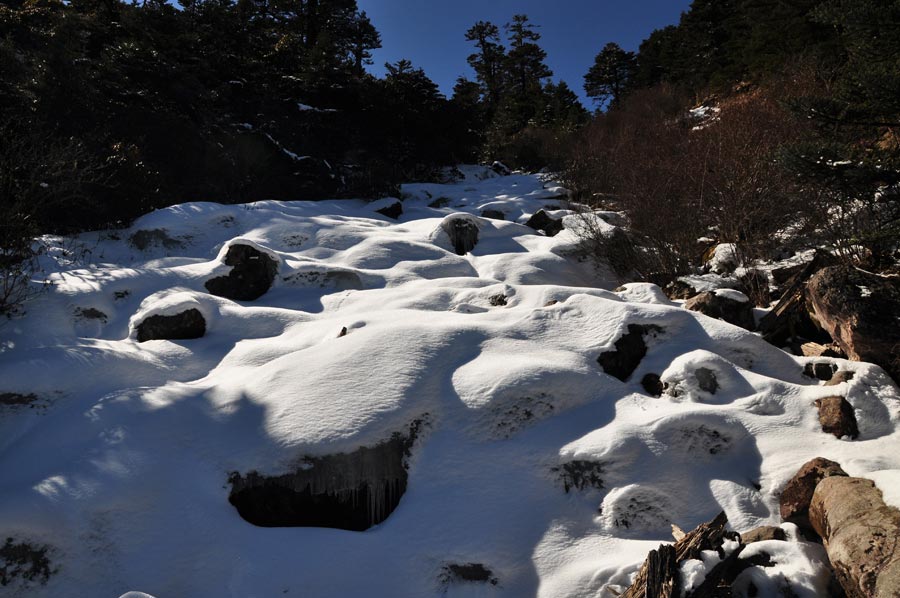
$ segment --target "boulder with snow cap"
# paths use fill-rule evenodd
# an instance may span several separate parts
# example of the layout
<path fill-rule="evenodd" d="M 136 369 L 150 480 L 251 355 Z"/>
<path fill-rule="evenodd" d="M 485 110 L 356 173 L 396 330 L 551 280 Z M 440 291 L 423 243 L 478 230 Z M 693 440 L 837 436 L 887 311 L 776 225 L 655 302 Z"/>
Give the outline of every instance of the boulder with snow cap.
<path fill-rule="evenodd" d="M 440 229 L 448 236 L 456 254 L 462 256 L 472 251 L 477 244 L 479 239 L 479 226 L 477 220 L 473 216 L 466 214 L 454 214 L 444 218 L 440 225 Z"/>
<path fill-rule="evenodd" d="M 233 300 L 240 301 L 253 301 L 265 294 L 271 288 L 278 270 L 278 264 L 270 255 L 248 244 L 236 242 L 230 245 L 223 260 L 225 264 L 232 267 L 231 271 L 225 276 L 221 276 L 207 281 L 204 286 L 211 294 Z"/>
<path fill-rule="evenodd" d="M 141 343 L 152 340 L 184 340 L 202 338 L 206 333 L 206 322 L 201 312 L 197 309 L 192 308 L 173 315 L 151 315 L 139 323 L 136 328 L 138 342 Z"/>
<path fill-rule="evenodd" d="M 755 323 L 752 305 L 748 298 L 742 293 L 728 289 L 719 289 L 713 292 L 704 292 L 689 300 L 684 306 L 688 310 L 699 312 L 711 317 L 716 318 L 752 331 L 755 327 Z"/>
<path fill-rule="evenodd" d="M 900 326 L 885 323 L 900 321 L 900 279 L 884 277 L 846 266 L 831 266 L 823 269 L 814 275 L 806 286 L 805 296 L 814 318 L 852 360 L 876 363 L 885 369 L 895 380 L 900 381 Z"/>

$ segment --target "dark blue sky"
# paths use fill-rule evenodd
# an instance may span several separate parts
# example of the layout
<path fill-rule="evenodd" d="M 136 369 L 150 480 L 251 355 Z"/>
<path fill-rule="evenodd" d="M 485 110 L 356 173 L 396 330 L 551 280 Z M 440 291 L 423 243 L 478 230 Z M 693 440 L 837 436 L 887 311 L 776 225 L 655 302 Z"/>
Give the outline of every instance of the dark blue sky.
<path fill-rule="evenodd" d="M 445 94 L 450 95 L 457 77 L 463 75 L 474 77 L 465 60 L 474 49 L 464 38 L 466 30 L 478 20 L 492 21 L 500 27 L 518 13 L 527 14 L 543 36 L 542 45 L 548 54 L 547 62 L 553 71 L 555 80 L 564 79 L 590 108 L 583 94 L 583 78 L 600 49 L 608 42 L 615 42 L 632 51 L 655 29 L 678 22 L 680 15 L 691 4 L 689 0 L 358 0 L 360 9 L 365 10 L 382 35 L 384 47 L 375 53 L 375 65 L 370 69 L 379 76 L 384 73 L 383 64 L 407 57 L 415 66 L 423 68 L 431 79 L 438 83 Z"/>

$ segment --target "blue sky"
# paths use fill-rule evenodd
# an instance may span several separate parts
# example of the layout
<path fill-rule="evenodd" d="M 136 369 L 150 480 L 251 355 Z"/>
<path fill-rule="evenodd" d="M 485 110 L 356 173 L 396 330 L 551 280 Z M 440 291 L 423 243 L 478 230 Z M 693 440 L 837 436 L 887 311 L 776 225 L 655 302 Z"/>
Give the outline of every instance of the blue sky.
<path fill-rule="evenodd" d="M 380 76 L 384 73 L 383 64 L 407 58 L 420 67 L 449 95 L 458 75 L 473 76 L 465 58 L 473 51 L 471 44 L 464 39 L 466 29 L 479 20 L 487 20 L 501 26 L 518 13 L 527 14 L 543 36 L 542 45 L 548 54 L 547 62 L 553 71 L 555 80 L 564 79 L 581 97 L 586 106 L 591 107 L 583 94 L 583 78 L 600 49 L 608 42 L 615 42 L 627 49 L 636 50 L 641 41 L 655 29 L 677 22 L 682 11 L 688 8 L 691 0 L 453 0 L 358 0 L 359 9 L 366 11 L 382 35 L 384 47 L 375 53 L 375 63 L 370 71 Z"/>

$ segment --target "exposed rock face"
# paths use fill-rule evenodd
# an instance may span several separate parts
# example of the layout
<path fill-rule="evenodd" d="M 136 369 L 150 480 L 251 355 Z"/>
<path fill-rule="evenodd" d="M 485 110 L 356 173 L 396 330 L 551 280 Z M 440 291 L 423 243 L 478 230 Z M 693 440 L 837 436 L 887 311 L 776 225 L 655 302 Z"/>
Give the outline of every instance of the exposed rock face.
<path fill-rule="evenodd" d="M 398 219 L 403 213 L 403 209 L 402 205 L 399 201 L 390 205 L 377 210 L 375 211 L 378 213 L 392 219 Z"/>
<path fill-rule="evenodd" d="M 787 483 L 780 497 L 780 513 L 783 520 L 787 522 L 792 522 L 805 531 L 813 531 L 809 518 L 809 509 L 813 494 L 818 484 L 825 478 L 839 476 L 846 477 L 847 475 L 838 463 L 822 458 L 816 458 L 802 466 L 795 476 Z"/>
<path fill-rule="evenodd" d="M 24 395 L 18 393 L 0 392 L 0 405 L 7 406 L 18 406 L 29 405 L 36 402 L 38 400 L 38 396 L 32 393 Z"/>
<path fill-rule="evenodd" d="M 605 352 L 599 356 L 598 361 L 606 373 L 624 382 L 629 378 L 646 355 L 647 347 L 644 338 L 645 334 L 662 332 L 659 327 L 651 325 L 650 326 L 630 324 L 627 333 L 620 338 L 615 344 L 615 350 Z"/>
<path fill-rule="evenodd" d="M 871 480 L 845 477 L 831 477 L 818 484 L 812 499 L 809 515 L 813 527 L 822 537 L 837 578 L 849 598 L 895 598 L 900 595 L 900 511 L 885 504 L 881 493 Z"/>
<path fill-rule="evenodd" d="M 261 527 L 325 527 L 357 531 L 363 531 L 384 521 L 395 509 L 406 490 L 408 477 L 405 461 L 415 437 L 415 427 L 408 438 L 396 434 L 390 440 L 371 447 L 362 447 L 353 452 L 304 459 L 301 466 L 295 471 L 281 476 L 269 477 L 253 472 L 243 475 L 235 473 L 230 476 L 232 487 L 229 500 L 246 521 Z"/>
<path fill-rule="evenodd" d="M 854 439 L 858 437 L 859 433 L 857 422 L 853 408 L 844 397 L 829 397 L 822 399 L 818 399 L 815 403 L 819 411 L 819 418 L 823 432 L 832 434 L 838 438 L 848 437 Z"/>
<path fill-rule="evenodd" d="M 230 246 L 224 260 L 225 265 L 232 266 L 231 272 L 226 276 L 211 279 L 205 283 L 206 289 L 214 295 L 238 301 L 252 301 L 258 299 L 270 289 L 277 273 L 278 265 L 270 256 L 248 245 L 236 243 Z"/>
<path fill-rule="evenodd" d="M 526 223 L 527 226 L 535 230 L 544 232 L 549 237 L 553 237 L 560 233 L 564 228 L 563 221 L 554 219 L 543 210 L 538 210 Z"/>
<path fill-rule="evenodd" d="M 740 301 L 724 295 L 717 294 L 713 292 L 704 292 L 689 300 L 683 305 L 686 309 L 699 312 L 711 317 L 716 318 L 752 331 L 755 327 L 752 304 L 748 301 Z"/>
<path fill-rule="evenodd" d="M 473 218 L 466 215 L 461 214 L 449 216 L 442 221 L 441 228 L 449 236 L 455 252 L 458 255 L 463 256 L 472 251 L 478 242 L 479 236 L 479 229 L 477 224 Z"/>
<path fill-rule="evenodd" d="M 781 528 L 772 526 L 762 526 L 740 534 L 741 540 L 744 544 L 749 544 L 764 541 L 786 541 L 786 534 Z"/>
<path fill-rule="evenodd" d="M 173 316 L 155 315 L 151 316 L 142 321 L 137 327 L 137 341 L 141 343 L 152 340 L 181 340 L 201 338 L 206 334 L 206 322 L 200 311 L 196 309 L 189 309 Z"/>
<path fill-rule="evenodd" d="M 481 216 L 488 219 L 501 220 L 501 221 L 505 220 L 505 214 L 498 210 L 486 209 L 481 212 Z"/>
<path fill-rule="evenodd" d="M 896 380 L 900 381 L 900 326 L 885 323 L 900 321 L 900 281 L 879 276 L 842 266 L 835 266 L 822 269 L 811 278 L 806 288 L 805 296 L 816 320 L 852 360 L 872 362 L 881 366 Z"/>

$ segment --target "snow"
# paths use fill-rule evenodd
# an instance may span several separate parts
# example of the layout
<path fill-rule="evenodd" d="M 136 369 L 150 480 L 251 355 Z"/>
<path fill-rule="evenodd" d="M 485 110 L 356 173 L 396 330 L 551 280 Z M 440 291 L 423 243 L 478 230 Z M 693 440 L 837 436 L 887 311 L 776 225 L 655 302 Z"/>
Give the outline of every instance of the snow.
<path fill-rule="evenodd" d="M 720 297 L 739 303 L 747 303 L 751 300 L 743 293 L 733 289 L 723 288 L 715 289 L 715 294 Z"/>
<path fill-rule="evenodd" d="M 896 470 L 885 470 L 866 473 L 864 477 L 873 480 L 877 487 L 882 493 L 885 503 L 889 506 L 900 509 L 900 471 Z"/>
<path fill-rule="evenodd" d="M 802 375 L 804 361 L 772 347 L 750 332 L 682 309 L 650 284 L 617 285 L 611 274 L 578 257 L 577 218 L 560 187 L 543 176 L 498 174 L 470 165 L 455 184 L 421 183 L 402 187 L 404 214 L 392 221 L 364 201 L 274 202 L 229 206 L 198 202 L 167 208 L 140 218 L 129 231 L 89 233 L 67 242 L 91 247 L 90 262 L 60 263 L 41 257 L 53 286 L 28 306 L 27 314 L 0 327 L 0 392 L 37 393 L 42 408 L 0 405 L 0 532 L 50 547 L 57 570 L 45 586 L 7 587 L 10 592 L 36 597 L 119 596 L 131 590 L 154 596 L 502 596 L 575 597 L 600 595 L 608 587 L 626 587 L 648 552 L 670 538 L 671 523 L 689 529 L 725 510 L 736 531 L 778 522 L 779 490 L 805 461 L 820 456 L 839 461 L 854 475 L 900 470 L 900 393 L 878 366 L 833 360 L 856 375 L 843 388 L 860 422 L 861 440 L 845 443 L 821 432 L 813 402 L 830 391 Z M 390 518 L 366 532 L 308 528 L 257 528 L 242 520 L 228 501 L 230 472 L 287 473 L 310 457 L 351 451 L 386 439 L 419 418 L 428 422 L 410 456 L 408 490 Z M 275 286 L 255 302 L 235 302 L 208 295 L 203 282 L 228 271 L 221 259 L 233 243 L 251 244 L 280 264 Z M 745 572 L 748 576 L 786 575 L 797 590 L 820 587 L 822 549 L 797 541 L 770 549 L 781 569 Z M 198 308 L 209 324 L 202 339 L 137 343 L 132 332 L 143 318 Z M 648 353 L 627 383 L 603 373 L 596 357 L 612 349 L 631 323 L 658 326 L 661 331 L 647 337 Z M 476 221 L 480 240 L 470 254 L 458 257 L 437 230 L 454 213 Z M 447 563 L 483 563 L 499 581 L 496 586 L 468 582 L 447 587 L 438 580 Z M 596 462 L 603 484 L 565 491 L 559 468 L 574 461 Z M 541 208 L 570 227 L 551 239 L 523 225 Z M 639 380 L 654 372 L 676 389 L 659 399 L 647 396 Z M 162 241 L 139 250 L 128 241 L 138 231 L 156 231 Z M 76 314 L 90 306 L 107 318 L 87 321 Z M 483 209 L 501 209 L 507 221 L 481 218 Z M 714 374 L 715 392 L 699 378 Z"/>

